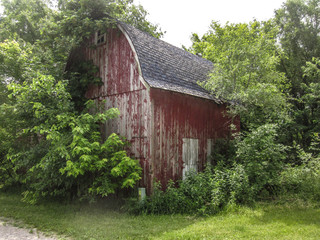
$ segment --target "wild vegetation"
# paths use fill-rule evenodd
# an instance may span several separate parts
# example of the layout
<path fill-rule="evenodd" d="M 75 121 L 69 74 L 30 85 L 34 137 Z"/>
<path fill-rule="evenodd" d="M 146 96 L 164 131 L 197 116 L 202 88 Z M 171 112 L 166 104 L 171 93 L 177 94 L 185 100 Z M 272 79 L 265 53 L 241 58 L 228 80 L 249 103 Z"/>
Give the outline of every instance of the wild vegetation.
<path fill-rule="evenodd" d="M 166 191 L 156 188 L 154 194 L 143 202 L 136 202 L 128 208 L 135 213 L 166 213 L 211 214 L 239 204 L 251 204 L 257 200 L 294 197 L 312 201 L 320 201 L 320 140 L 319 136 L 320 120 L 320 0 L 288 0 L 269 21 L 222 25 L 218 22 L 213 21 L 208 32 L 200 38 L 196 33 L 192 38 L 193 43 L 189 51 L 212 61 L 215 67 L 208 82 L 201 85 L 218 97 L 230 103 L 229 110 L 230 117 L 241 118 L 241 133 L 230 139 L 217 141 L 211 162 L 203 173 L 189 173 L 187 179 L 176 184 L 170 183 Z M 124 188 L 133 188 L 140 177 L 141 169 L 137 161 L 127 156 L 125 150 L 125 140 L 113 134 L 103 139 L 99 132 L 102 123 L 118 116 L 117 109 L 102 110 L 99 105 L 84 98 L 84 90 L 90 84 L 101 84 L 95 76 L 96 68 L 91 62 L 82 62 L 66 67 L 69 54 L 97 30 L 113 26 L 115 19 L 120 19 L 157 37 L 163 36 L 160 29 L 146 20 L 146 12 L 143 7 L 134 5 L 131 0 L 59 0 L 54 7 L 50 1 L 40 0 L 3 0 L 4 12 L 0 18 L 0 188 L 18 187 L 23 190 L 24 201 L 35 204 L 40 198 L 89 199 L 106 196 Z"/>
<path fill-rule="evenodd" d="M 141 177 L 141 169 L 137 161 L 127 156 L 125 149 L 126 143 L 122 137 L 113 134 L 103 139 L 100 133 L 101 123 L 118 116 L 118 109 L 103 110 L 99 104 L 85 99 L 84 92 L 89 84 L 100 84 L 100 79 L 95 77 L 96 68 L 91 62 L 82 62 L 66 65 L 70 52 L 81 44 L 97 30 L 113 26 L 115 18 L 125 21 L 155 36 L 161 36 L 162 32 L 154 25 L 145 20 L 146 12 L 141 6 L 134 6 L 130 0 L 94 0 L 62 0 L 58 1 L 30 0 L 3 0 L 4 11 L 0 18 L 0 91 L 1 95 L 0 116 L 0 188 L 18 187 L 22 189 L 24 200 L 33 203 L 44 197 L 71 199 L 78 198 L 93 199 L 98 196 L 103 197 L 122 189 L 132 188 Z"/>
<path fill-rule="evenodd" d="M 208 82 L 200 84 L 215 95 L 230 103 L 229 110 L 230 117 L 239 117 L 241 122 L 241 133 L 228 140 L 217 141 L 210 166 L 203 173 L 191 174 L 175 188 L 171 184 L 165 192 L 159 190 L 142 205 L 138 206 L 138 210 L 153 213 L 197 213 L 204 214 L 213 213 L 236 204 L 249 204 L 260 199 L 295 198 L 319 201 L 320 166 L 319 125 L 319 112 L 320 51 L 320 0 L 288 0 L 275 14 L 274 18 L 264 22 L 255 21 L 248 23 L 228 23 L 223 26 L 218 22 L 213 21 L 207 33 L 201 37 L 194 33 L 192 38 L 193 44 L 189 51 L 214 62 L 214 69 Z"/>

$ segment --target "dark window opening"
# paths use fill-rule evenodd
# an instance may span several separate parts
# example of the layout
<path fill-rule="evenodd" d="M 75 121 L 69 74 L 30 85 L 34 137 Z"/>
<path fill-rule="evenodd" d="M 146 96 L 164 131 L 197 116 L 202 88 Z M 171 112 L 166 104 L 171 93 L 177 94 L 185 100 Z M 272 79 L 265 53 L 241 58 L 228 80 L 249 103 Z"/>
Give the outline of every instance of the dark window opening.
<path fill-rule="evenodd" d="M 97 33 L 97 37 L 96 40 L 97 44 L 101 44 L 105 42 L 106 40 L 106 34 L 99 30 Z"/>

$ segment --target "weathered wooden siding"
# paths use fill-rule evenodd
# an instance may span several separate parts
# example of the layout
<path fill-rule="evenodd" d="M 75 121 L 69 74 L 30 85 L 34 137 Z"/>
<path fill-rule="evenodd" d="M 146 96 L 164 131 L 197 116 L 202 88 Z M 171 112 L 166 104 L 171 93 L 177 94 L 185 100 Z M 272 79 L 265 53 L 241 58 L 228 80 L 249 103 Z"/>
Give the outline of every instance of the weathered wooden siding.
<path fill-rule="evenodd" d="M 153 166 L 153 177 L 161 182 L 163 186 L 171 179 L 176 180 L 182 178 L 184 165 L 183 156 L 192 155 L 194 150 L 198 155 L 198 170 L 202 171 L 205 165 L 209 149 L 208 145 L 214 142 L 215 139 L 228 136 L 230 132 L 229 126 L 232 121 L 225 116 L 226 110 L 226 105 L 219 105 L 212 101 L 188 95 L 157 89 L 151 89 L 152 114 L 153 126 L 152 152 Z M 190 150 L 185 149 L 187 152 L 183 153 L 183 143 L 187 143 L 188 139 L 192 139 L 191 143 L 199 143 L 198 149 Z"/>
<path fill-rule="evenodd" d="M 139 74 L 139 70 L 134 51 L 132 49 L 125 36 L 118 29 L 108 30 L 106 37 L 106 42 L 97 46 L 94 43 L 94 37 L 91 41 L 91 46 L 85 49 L 85 57 L 93 61 L 94 65 L 99 66 L 99 76 L 102 79 L 103 85 L 99 86 L 91 86 L 88 90 L 86 96 L 90 98 L 95 98 L 120 94 L 136 91 L 144 90 L 146 89 Z"/>
<path fill-rule="evenodd" d="M 85 96 L 99 101 L 106 100 L 106 108 L 115 107 L 119 109 L 121 114 L 118 118 L 108 122 L 104 130 L 106 135 L 114 132 L 127 138 L 131 145 L 128 150 L 129 154 L 139 160 L 143 170 L 143 177 L 139 186 L 146 187 L 149 194 L 155 180 L 160 180 L 163 186 L 171 179 L 175 180 L 182 179 L 184 163 L 191 165 L 188 167 L 201 171 L 206 163 L 207 155 L 211 153 L 213 144 L 216 138 L 223 137 L 229 134 L 229 128 L 230 120 L 224 116 L 226 105 L 217 105 L 214 101 L 179 93 L 151 88 L 146 85 L 140 71 L 136 54 L 128 38 L 119 29 L 114 29 L 107 32 L 105 43 L 95 46 L 92 38 L 92 47 L 85 48 L 85 55 L 87 59 L 91 59 L 95 65 L 99 66 L 99 75 L 103 82 L 103 86 L 90 86 Z"/>
<path fill-rule="evenodd" d="M 98 101 L 106 100 L 106 108 L 117 107 L 121 115 L 117 118 L 108 122 L 105 126 L 104 131 L 107 136 L 111 133 L 116 133 L 127 138 L 130 143 L 128 151 L 131 156 L 139 160 L 142 167 L 144 175 L 141 181 L 141 186 L 148 187 L 147 176 L 149 168 L 150 145 L 147 140 L 151 125 L 151 106 L 149 92 L 144 85 L 139 72 L 139 66 L 134 52 L 125 36 L 121 31 L 115 29 L 107 32 L 106 37 L 106 42 L 95 47 L 91 47 L 85 49 L 85 54 L 86 58 L 92 60 L 95 65 L 99 67 L 99 75 L 102 79 L 103 85 L 99 86 L 90 86 L 86 94 L 88 98 L 100 100 Z M 92 45 L 94 46 L 94 39 L 92 39 Z"/>

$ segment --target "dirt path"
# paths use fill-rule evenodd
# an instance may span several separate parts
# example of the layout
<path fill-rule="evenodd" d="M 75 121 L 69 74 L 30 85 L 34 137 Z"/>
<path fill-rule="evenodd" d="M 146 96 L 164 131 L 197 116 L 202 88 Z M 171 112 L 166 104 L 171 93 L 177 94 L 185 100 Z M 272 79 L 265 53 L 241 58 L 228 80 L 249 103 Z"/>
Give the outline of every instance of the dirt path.
<path fill-rule="evenodd" d="M 0 240 L 57 240 L 57 238 L 50 237 L 46 237 L 44 234 L 40 233 L 36 230 L 32 229 L 26 229 L 12 226 L 9 222 L 2 219 L 0 219 Z"/>

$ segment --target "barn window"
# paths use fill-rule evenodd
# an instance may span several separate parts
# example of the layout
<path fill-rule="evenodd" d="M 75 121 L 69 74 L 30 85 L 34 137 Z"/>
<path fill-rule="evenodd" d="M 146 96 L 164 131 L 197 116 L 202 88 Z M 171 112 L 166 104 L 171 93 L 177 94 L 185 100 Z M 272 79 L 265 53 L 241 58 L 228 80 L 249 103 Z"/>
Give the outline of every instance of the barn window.
<path fill-rule="evenodd" d="M 198 168 L 198 163 L 199 143 L 198 139 L 184 138 L 183 139 L 183 143 L 182 147 L 183 153 L 182 157 L 183 161 L 183 179 L 185 179 L 186 175 L 187 172 L 191 170 L 197 172 Z"/>
<path fill-rule="evenodd" d="M 96 37 L 96 44 L 98 45 L 106 42 L 106 33 L 103 33 L 103 32 L 99 30 L 98 32 L 97 30 Z"/>

